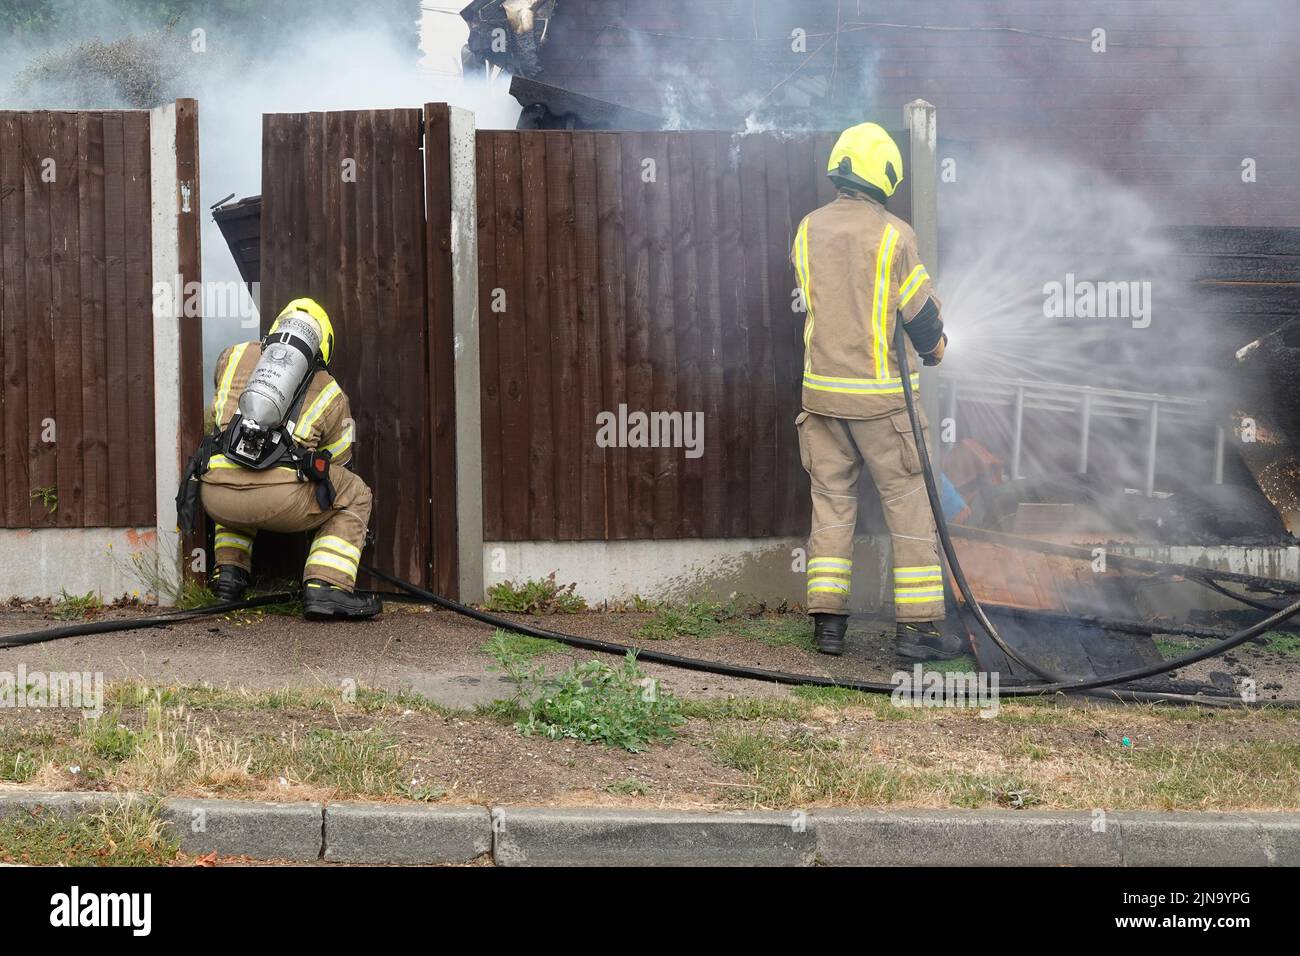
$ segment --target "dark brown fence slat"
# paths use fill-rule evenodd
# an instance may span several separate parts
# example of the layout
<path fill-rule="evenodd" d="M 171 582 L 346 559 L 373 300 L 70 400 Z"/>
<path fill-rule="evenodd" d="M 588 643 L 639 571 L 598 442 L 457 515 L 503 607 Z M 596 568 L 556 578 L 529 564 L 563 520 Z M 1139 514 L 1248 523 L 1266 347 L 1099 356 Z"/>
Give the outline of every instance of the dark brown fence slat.
<path fill-rule="evenodd" d="M 692 134 L 674 133 L 668 139 L 669 194 L 671 199 L 672 287 L 671 305 L 674 317 L 676 388 L 674 409 L 681 414 L 683 447 L 671 449 L 679 474 L 678 520 L 670 535 L 674 537 L 700 537 L 703 527 L 703 459 L 687 457 L 685 442 L 688 426 L 698 442 L 693 428 L 695 415 L 703 409 L 703 391 L 701 377 L 702 347 L 701 325 L 697 307 L 698 285 L 698 263 L 696 249 L 694 189 L 695 174 L 691 150 Z"/>
<path fill-rule="evenodd" d="M 434 587 L 442 594 L 458 595 L 457 518 L 456 510 L 455 361 L 451 344 L 454 339 L 454 319 L 451 250 L 451 122 L 449 109 L 441 104 L 425 107 L 425 168 L 423 188 L 427 204 L 428 228 L 419 247 L 422 258 L 427 257 L 430 268 L 426 281 L 427 367 L 429 371 L 428 390 L 424 400 L 432 418 L 432 427 L 421 449 L 432 464 L 423 492 L 430 503 L 432 540 L 426 543 L 426 554 L 432 553 Z M 418 141 L 418 126 L 403 124 L 400 136 Z M 399 240 L 398 251 L 405 265 L 406 245 Z M 408 216 L 420 206 L 416 201 L 407 206 Z"/>
<path fill-rule="evenodd" d="M 602 409 L 600 297 L 600 266 L 596 140 L 593 133 L 574 133 L 574 221 L 575 263 L 577 272 L 578 366 L 580 466 L 579 536 L 585 540 L 605 537 L 604 471 L 606 452 L 596 444 L 596 417 Z"/>
<path fill-rule="evenodd" d="M 42 435 L 55 415 L 53 336 L 52 266 L 50 221 L 51 185 L 42 178 L 48 174 L 51 145 L 50 116 L 46 113 L 29 113 L 22 117 L 24 154 L 26 305 L 27 318 L 26 369 L 28 416 L 26 433 L 29 464 L 29 514 L 31 527 L 47 527 L 55 524 L 55 518 L 39 497 L 38 491 L 52 489 L 57 493 L 56 449 Z"/>
<path fill-rule="evenodd" d="M 129 442 L 120 440 L 130 426 L 128 398 L 128 336 L 126 206 L 126 164 L 124 115 L 119 113 L 107 113 L 104 117 L 105 186 L 106 361 L 108 429 L 120 439 L 109 443 L 108 455 L 110 496 L 109 504 L 111 526 L 125 526 L 131 522 L 129 456 L 136 452 Z"/>
<path fill-rule="evenodd" d="M 637 133 L 621 135 L 627 293 L 625 309 L 627 414 L 650 411 L 653 403 L 653 364 L 651 348 L 651 282 L 650 191 L 657 185 L 644 181 L 649 170 L 644 161 L 650 158 L 645 135 Z M 612 454 L 624 456 L 627 460 L 630 530 L 632 538 L 651 538 L 654 533 L 654 450 L 644 447 L 628 447 L 611 450 Z"/>
<path fill-rule="evenodd" d="M 340 319 L 335 319 L 343 362 L 337 372 L 342 387 L 358 404 L 351 410 L 365 441 L 357 446 L 360 455 L 355 468 L 372 490 L 374 501 L 370 524 L 376 538 L 369 555 L 381 567 L 402 573 L 398 563 L 398 526 L 401 519 L 401 477 L 394 465 L 398 450 L 394 412 L 379 373 L 380 351 L 401 362 L 400 352 L 395 355 L 386 351 L 393 341 L 384 335 L 384 306 L 377 281 L 375 235 L 382 227 L 379 207 L 392 197 L 391 166 L 375 155 L 374 112 L 361 110 L 347 113 L 346 129 L 351 141 L 344 156 L 355 161 L 354 177 L 343 170 L 342 198 L 348 230 L 344 240 L 348 250 L 352 292 L 342 303 Z M 380 458 L 387 458 L 387 469 Z"/>
<path fill-rule="evenodd" d="M 767 269 L 774 379 L 773 408 L 775 450 L 773 456 L 775 502 L 770 534 L 791 534 L 790 519 L 796 516 L 802 519 L 802 502 L 795 499 L 795 478 L 792 467 L 798 465 L 798 443 L 794 421 L 801 406 L 801 315 L 792 311 L 794 276 L 789 254 L 797 221 L 792 222 L 790 195 L 789 141 L 770 139 L 765 142 L 768 191 L 766 195 L 768 216 Z"/>
<path fill-rule="evenodd" d="M 699 238 L 694 244 L 698 282 L 695 317 L 699 327 L 701 410 L 704 415 L 704 453 L 702 457 L 700 534 L 711 539 L 725 534 L 725 479 L 726 443 L 723 429 L 725 402 L 723 356 L 720 319 L 721 299 L 719 268 L 720 250 L 715 237 L 719 237 L 718 192 L 719 160 L 716 138 L 710 135 L 696 135 L 688 138 L 694 175 L 694 230 Z"/>
<path fill-rule="evenodd" d="M 750 398 L 753 387 L 750 371 L 747 318 L 748 310 L 743 297 L 744 266 L 742 208 L 742 190 L 739 172 L 739 144 L 730 136 L 719 134 L 716 145 L 719 152 L 719 229 L 721 296 L 719 319 L 722 331 L 725 393 L 724 427 L 726 438 L 726 534 L 730 537 L 743 537 L 749 534 L 750 456 L 753 414 Z"/>
<path fill-rule="evenodd" d="M 127 370 L 129 427 L 126 433 L 131 436 L 132 446 L 127 468 L 132 482 L 129 497 L 130 520 L 133 525 L 152 527 L 155 523 L 155 490 L 152 482 L 155 447 L 153 394 L 152 389 L 153 353 L 151 212 L 150 207 L 150 135 L 149 114 L 129 111 L 124 117 L 126 219 Z"/>
<path fill-rule="evenodd" d="M 527 337 L 528 401 L 531 407 L 529 445 L 530 534 L 533 539 L 552 540 L 555 534 L 555 505 L 554 446 L 551 347 L 550 277 L 547 244 L 547 192 L 545 138 L 541 133 L 518 133 L 522 160 L 525 302 Z"/>
<path fill-rule="evenodd" d="M 779 533 L 797 536 L 806 532 L 809 479 L 801 464 L 798 449 L 798 436 L 794 431 L 791 416 L 796 416 L 801 409 L 801 387 L 803 360 L 802 333 L 807 316 L 806 312 L 790 313 L 791 324 L 796 335 L 793 351 L 793 366 L 790 401 L 785 417 L 777 423 L 779 428 L 790 428 L 793 447 L 786 463 L 791 476 L 779 519 Z M 805 216 L 817 206 L 818 181 L 823 179 L 825 157 L 819 157 L 814 140 L 804 138 L 791 141 L 788 151 L 787 168 L 790 185 L 791 228 L 796 231 Z M 787 273 L 793 291 L 796 280 L 791 267 Z"/>
<path fill-rule="evenodd" d="M 490 134 L 493 143 L 497 213 L 496 236 L 496 266 L 499 286 L 504 296 L 505 311 L 496 316 L 499 347 L 499 385 L 501 397 L 501 419 L 498 440 L 501 445 L 502 478 L 503 538 L 510 540 L 526 540 L 530 535 L 530 419 L 539 412 L 532 406 L 528 373 L 526 292 L 524 277 L 524 229 L 522 155 L 519 146 L 520 134 L 511 132 Z"/>
<path fill-rule="evenodd" d="M 305 191 L 306 213 L 306 264 L 310 294 L 319 300 L 327 299 L 329 282 L 327 276 L 329 265 L 327 254 L 329 230 L 327 218 L 326 183 L 326 128 L 325 113 L 315 112 L 307 115 L 306 146 L 301 165 Z"/>
<path fill-rule="evenodd" d="M 554 481 L 555 537 L 559 540 L 573 540 L 581 536 L 581 460 L 580 445 L 587 429 L 582 421 L 578 388 L 579 330 L 577 311 L 577 269 L 575 248 L 574 165 L 572 133 L 547 132 L 540 134 L 545 146 L 546 245 L 549 280 L 550 363 L 552 410 L 552 457 Z"/>
<path fill-rule="evenodd" d="M 3 409 L 3 444 L 4 522 L 6 527 L 26 527 L 29 522 L 29 485 L 27 443 L 26 343 L 27 320 L 25 286 L 25 216 L 23 131 L 20 116 L 12 112 L 0 114 L 0 265 L 4 288 L 0 292 L 0 313 L 3 317 L 3 389 L 5 399 Z"/>
<path fill-rule="evenodd" d="M 772 138 L 749 138 L 741 148 L 741 180 L 744 199 L 742 218 L 746 240 L 745 255 L 745 298 L 748 315 L 753 411 L 750 463 L 750 536 L 759 537 L 772 535 L 775 515 L 775 472 L 776 440 L 775 401 L 776 375 L 772 344 L 773 335 L 770 296 L 768 255 L 770 236 L 767 209 L 769 199 L 766 160 L 767 149 L 776 145 Z"/>
<path fill-rule="evenodd" d="M 481 412 L 482 424 L 481 447 L 483 475 L 483 534 L 485 542 L 501 540 L 503 536 L 501 408 L 499 341 L 500 315 L 498 311 L 498 280 L 496 266 L 496 233 L 497 227 L 495 154 L 494 141 L 490 136 L 480 135 L 476 137 L 477 213 L 479 269 L 479 305 Z"/>
<path fill-rule="evenodd" d="M 671 178 L 668 144 L 670 134 L 656 133 L 643 136 L 646 153 L 656 163 L 656 180 L 642 185 L 645 198 L 645 224 L 649 238 L 649 293 L 650 299 L 649 340 L 652 377 L 651 402 L 640 409 L 651 414 L 651 442 L 660 439 L 660 447 L 652 448 L 654 502 L 652 536 L 658 538 L 678 537 L 679 492 L 681 449 L 670 447 L 671 429 L 655 428 L 655 416 L 672 412 L 677 404 L 677 362 L 675 334 Z M 666 431 L 666 435 L 656 436 L 656 431 Z"/>
<path fill-rule="evenodd" d="M 620 405 L 627 403 L 627 336 L 625 313 L 627 299 L 623 169 L 620 137 L 615 134 L 596 134 L 597 163 L 597 202 L 599 274 L 599 294 L 603 409 L 616 415 Z M 605 536 L 611 539 L 627 539 L 633 534 L 629 507 L 629 464 L 626 451 L 607 447 L 604 457 Z"/>
<path fill-rule="evenodd" d="M 56 478 L 58 493 L 57 524 L 64 527 L 80 526 L 83 522 L 83 495 L 82 440 L 83 436 L 80 259 L 79 234 L 79 162 L 76 116 L 70 112 L 51 113 L 51 154 L 58 171 L 50 190 L 51 267 L 53 316 Z"/>
<path fill-rule="evenodd" d="M 177 220 L 177 263 L 184 285 L 203 282 L 201 246 L 203 200 L 200 174 L 198 102 L 190 99 L 180 99 L 175 104 L 176 126 L 175 140 L 177 181 L 184 197 L 188 188 L 189 208 L 187 213 L 183 200 Z M 183 310 L 178 337 L 179 373 L 179 455 L 186 456 L 199 445 L 203 434 L 204 405 L 203 358 L 203 314 L 192 315 Z M 183 537 L 183 554 L 190 555 L 203 552 L 207 545 L 206 522 Z M 206 579 L 206 568 L 186 560 L 183 572 L 188 580 L 200 582 Z"/>

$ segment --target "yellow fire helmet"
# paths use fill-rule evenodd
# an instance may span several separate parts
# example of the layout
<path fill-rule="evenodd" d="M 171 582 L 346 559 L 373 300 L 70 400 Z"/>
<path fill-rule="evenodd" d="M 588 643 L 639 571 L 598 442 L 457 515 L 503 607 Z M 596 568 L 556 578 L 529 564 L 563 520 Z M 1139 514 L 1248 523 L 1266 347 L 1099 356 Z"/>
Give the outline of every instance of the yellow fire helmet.
<path fill-rule="evenodd" d="M 280 319 L 298 313 L 305 314 L 317 324 L 321 333 L 320 353 L 324 363 L 327 367 L 331 362 L 334 343 L 334 334 L 331 321 L 323 307 L 312 298 L 297 298 L 286 305 L 268 331 L 270 333 L 276 332 Z"/>
<path fill-rule="evenodd" d="M 888 132 L 876 123 L 864 123 L 845 129 L 838 139 L 830 155 L 827 172 L 829 177 L 838 184 L 880 191 L 886 199 L 893 195 L 898 185 L 903 179 L 903 163 L 899 148 Z"/>

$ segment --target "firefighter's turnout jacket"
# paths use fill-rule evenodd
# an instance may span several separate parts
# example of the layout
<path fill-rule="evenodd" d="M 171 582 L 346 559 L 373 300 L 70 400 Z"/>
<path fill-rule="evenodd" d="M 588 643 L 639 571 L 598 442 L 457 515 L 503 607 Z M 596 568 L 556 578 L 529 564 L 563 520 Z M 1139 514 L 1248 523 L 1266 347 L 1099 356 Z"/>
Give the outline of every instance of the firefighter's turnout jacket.
<path fill-rule="evenodd" d="M 347 396 L 329 373 L 318 369 L 307 388 L 292 436 L 302 448 L 330 452 L 330 477 L 335 493 L 333 508 L 322 508 L 313 482 L 301 480 L 292 464 L 260 470 L 247 469 L 219 454 L 213 455 L 202 478 L 202 507 L 216 521 L 215 556 L 216 565 L 234 565 L 250 571 L 254 538 L 259 529 L 285 533 L 317 529 L 304 570 L 304 579 L 320 579 L 349 590 L 353 589 L 370 516 L 372 495 L 365 483 L 346 467 L 351 458 L 355 429 Z M 253 341 L 226 348 L 217 361 L 212 416 L 215 424 L 224 429 L 237 413 L 239 398 L 261 356 L 261 343 Z"/>
<path fill-rule="evenodd" d="M 806 216 L 797 231 L 791 255 L 805 306 L 802 412 L 797 419 L 802 462 L 811 477 L 812 525 L 808 551 L 808 608 L 811 613 L 847 614 L 850 600 L 854 529 L 857 521 L 858 481 L 864 463 L 879 492 L 892 541 L 895 611 L 899 620 L 935 620 L 943 617 L 943 588 L 934 521 L 928 502 L 893 347 L 895 323 L 900 317 L 909 333 L 907 346 L 914 393 L 919 382 L 917 342 L 926 354 L 941 353 L 942 321 L 911 227 L 866 195 L 842 191 L 836 199 Z"/>

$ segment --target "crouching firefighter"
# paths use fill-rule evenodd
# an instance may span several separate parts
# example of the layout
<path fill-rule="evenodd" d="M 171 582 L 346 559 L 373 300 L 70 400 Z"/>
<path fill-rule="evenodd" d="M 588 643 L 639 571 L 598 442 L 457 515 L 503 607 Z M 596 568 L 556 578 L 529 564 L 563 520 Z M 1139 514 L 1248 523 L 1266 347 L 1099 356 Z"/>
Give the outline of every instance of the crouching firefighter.
<path fill-rule="evenodd" d="M 262 340 L 242 343 L 224 350 L 216 364 L 213 418 L 215 426 L 188 464 L 176 503 L 182 531 L 192 529 L 198 501 L 216 522 L 214 595 L 221 601 L 241 600 L 249 583 L 257 531 L 292 532 L 316 530 L 304 570 L 303 611 L 308 619 L 370 619 L 381 610 L 378 599 L 354 593 L 360 555 L 366 542 L 373 494 L 363 481 L 347 468 L 355 432 L 348 399 L 328 370 L 335 348 L 333 327 L 324 309 L 311 298 L 290 301 Z"/>
<path fill-rule="evenodd" d="M 802 462 L 811 479 L 812 518 L 807 560 L 807 596 L 820 652 L 841 655 L 848 620 L 859 480 L 864 464 L 879 493 L 892 544 L 897 645 L 900 655 L 918 659 L 951 658 L 961 651 L 960 640 L 943 634 L 938 624 L 945 617 L 943 584 L 936 534 L 892 344 L 896 320 L 904 322 L 910 368 L 940 363 L 947 341 L 940 312 L 911 227 L 884 208 L 904 176 L 899 147 L 882 127 L 868 122 L 843 131 L 830 156 L 828 175 L 837 187 L 837 197 L 800 222 L 791 256 L 806 307 L 802 409 L 796 421 Z M 914 392 L 920 375 L 912 373 Z"/>

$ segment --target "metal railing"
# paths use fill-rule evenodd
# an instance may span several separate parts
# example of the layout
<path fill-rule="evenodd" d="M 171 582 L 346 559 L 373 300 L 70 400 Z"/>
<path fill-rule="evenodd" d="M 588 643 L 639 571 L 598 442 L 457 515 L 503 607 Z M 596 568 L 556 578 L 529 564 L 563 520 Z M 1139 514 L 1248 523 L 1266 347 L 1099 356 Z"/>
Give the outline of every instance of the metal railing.
<path fill-rule="evenodd" d="M 1020 468 L 1024 438 L 1024 414 L 1026 409 L 1078 415 L 1080 424 L 1077 467 L 1078 474 L 1087 474 L 1090 432 L 1094 418 L 1126 419 L 1146 423 L 1147 436 L 1145 494 L 1149 497 L 1154 494 L 1156 459 L 1160 426 L 1177 422 L 1208 425 L 1213 419 L 1209 402 L 1203 399 L 1020 379 L 959 375 L 940 371 L 935 376 L 941 404 L 949 418 L 955 421 L 958 399 L 1009 407 L 1012 411 L 1012 439 L 1009 478 L 1021 478 Z M 1215 429 L 1213 482 L 1221 485 L 1223 478 L 1225 432 L 1221 425 Z"/>

